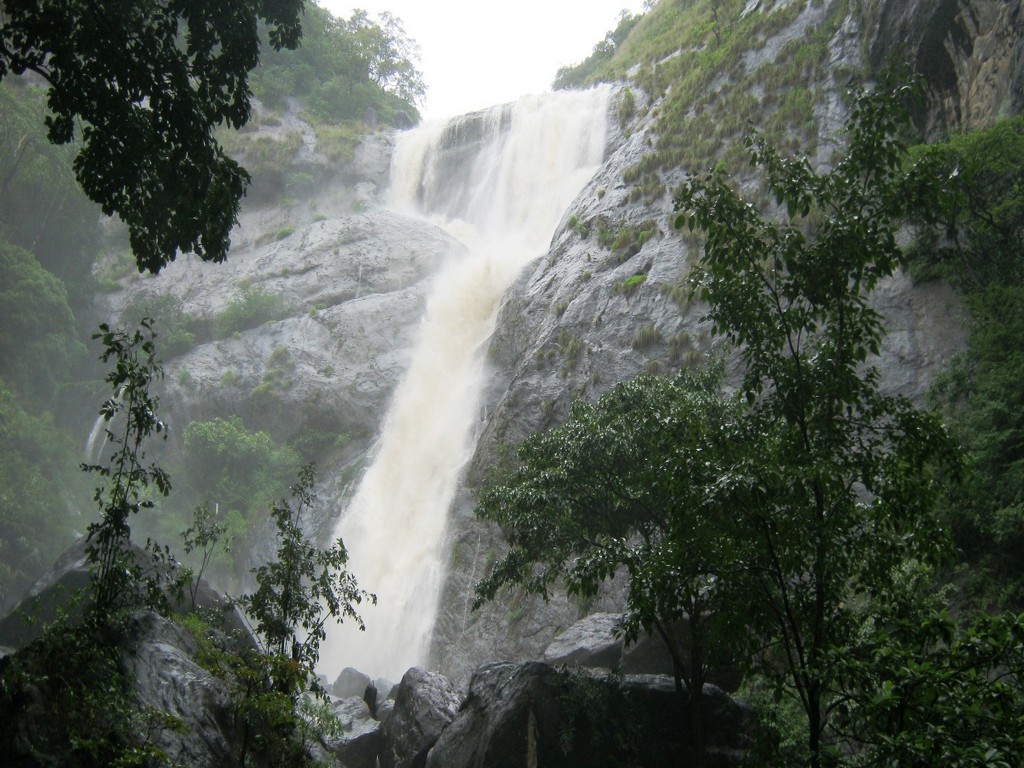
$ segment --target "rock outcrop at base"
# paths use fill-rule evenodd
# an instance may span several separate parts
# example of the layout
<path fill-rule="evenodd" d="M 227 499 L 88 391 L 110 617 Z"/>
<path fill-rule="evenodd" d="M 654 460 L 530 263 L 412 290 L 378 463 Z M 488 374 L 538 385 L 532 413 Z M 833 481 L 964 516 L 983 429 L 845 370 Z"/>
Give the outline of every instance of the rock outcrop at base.
<path fill-rule="evenodd" d="M 681 764 L 689 745 L 681 726 L 689 702 L 677 695 L 672 678 L 649 675 L 616 677 L 561 670 L 541 662 L 503 662 L 484 666 L 473 675 L 467 697 L 454 721 L 443 732 L 427 757 L 426 768 L 509 768 L 513 766 L 564 765 L 612 766 L 621 765 L 660 766 Z M 711 685 L 705 688 L 707 766 L 737 766 L 753 743 L 754 720 L 749 708 Z"/>
<path fill-rule="evenodd" d="M 407 671 L 397 689 L 394 708 L 383 726 L 383 744 L 379 758 L 381 768 L 421 768 L 425 765 L 427 754 L 445 728 L 454 718 L 461 702 L 461 696 L 444 676 L 414 667 Z"/>

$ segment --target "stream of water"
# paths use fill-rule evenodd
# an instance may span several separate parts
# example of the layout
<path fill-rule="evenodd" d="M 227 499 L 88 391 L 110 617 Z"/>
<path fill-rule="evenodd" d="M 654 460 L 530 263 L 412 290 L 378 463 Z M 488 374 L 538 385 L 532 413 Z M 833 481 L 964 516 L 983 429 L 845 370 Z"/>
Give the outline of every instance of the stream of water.
<path fill-rule="evenodd" d="M 467 246 L 467 254 L 450 260 L 434 279 L 409 367 L 393 396 L 375 454 L 334 534 L 343 537 L 350 554 L 350 567 L 362 587 L 377 594 L 379 605 L 359 608 L 367 629 L 362 634 L 349 624 L 333 628 L 321 648 L 320 671 L 332 682 L 345 666 L 397 681 L 408 667 L 425 663 L 445 572 L 445 524 L 461 472 L 473 452 L 486 369 L 485 352 L 503 295 L 526 264 L 544 253 L 565 210 L 600 165 L 605 147 L 608 88 L 581 92 L 555 92 L 423 127 L 400 135 L 392 162 L 391 208 L 426 218 L 444 227 Z"/>

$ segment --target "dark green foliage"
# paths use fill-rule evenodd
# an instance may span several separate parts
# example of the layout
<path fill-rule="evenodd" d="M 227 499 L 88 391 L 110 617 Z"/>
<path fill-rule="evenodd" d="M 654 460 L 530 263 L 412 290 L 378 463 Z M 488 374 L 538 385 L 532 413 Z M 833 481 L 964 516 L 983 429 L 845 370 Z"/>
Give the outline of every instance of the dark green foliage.
<path fill-rule="evenodd" d="M 593 679 L 577 669 L 568 672 L 568 684 L 559 697 L 561 708 L 561 722 L 560 745 L 565 757 L 564 765 L 577 765 L 589 768 L 628 768 L 642 764 L 646 746 L 647 727 L 637 706 L 614 679 Z"/>
<path fill-rule="evenodd" d="M 5 612 L 74 539 L 74 530 L 83 528 L 86 522 L 72 511 L 88 498 L 88 487 L 81 472 L 75 471 L 81 448 L 80 444 L 55 424 L 51 415 L 27 407 L 23 398 L 14 392 L 0 378 L 0 612 Z"/>
<path fill-rule="evenodd" d="M 266 0 L 258 5 L 235 2 L 211 5 L 193 0 L 166 5 L 132 1 L 118 4 L 60 0 L 27 0 L 5 3 L 0 23 L 0 79 L 30 71 L 39 74 L 48 84 L 47 134 L 52 144 L 65 145 L 77 138 L 82 143 L 72 166 L 83 189 L 109 215 L 118 214 L 127 225 L 139 269 L 157 272 L 180 252 L 192 251 L 205 260 L 223 261 L 249 175 L 226 155 L 212 135 L 217 125 L 243 126 L 250 117 L 249 73 L 259 62 L 258 22 L 267 22 L 272 48 L 297 47 L 303 0 Z"/>
<path fill-rule="evenodd" d="M 965 300 L 970 313 L 970 334 L 966 353 L 956 361 L 936 387 L 936 396 L 952 415 L 954 426 L 969 452 L 971 468 L 964 487 L 946 499 L 946 514 L 956 540 L 970 565 L 968 589 L 982 593 L 983 599 L 1018 607 L 1024 604 L 1024 383 L 1024 283 L 1010 280 L 1003 284 L 994 284 L 972 291 Z"/>
<path fill-rule="evenodd" d="M 114 363 L 106 379 L 113 393 L 101 409 L 112 454 L 110 464 L 82 465 L 82 469 L 103 478 L 94 495 L 101 517 L 88 526 L 86 553 L 92 575 L 89 592 L 72 596 L 55 623 L 45 628 L 39 637 L 3 665 L 0 686 L 0 750 L 2 754 L 74 766 L 153 766 L 165 758 L 152 742 L 161 729 L 181 725 L 172 716 L 138 707 L 121 664 L 119 648 L 124 646 L 132 611 L 142 607 L 168 609 L 167 588 L 175 570 L 168 551 L 148 542 L 144 552 L 132 551 L 130 517 L 142 509 L 154 506 L 148 496 L 151 487 L 165 496 L 170 488 L 168 475 L 156 465 L 145 466 L 144 441 L 166 431 L 157 414 L 158 401 L 151 391 L 163 372 L 155 360 L 154 334 L 148 320 L 143 320 L 140 329 L 130 332 L 102 325 L 95 337 L 103 343 L 102 361 Z"/>
<path fill-rule="evenodd" d="M 68 305 L 67 294 L 63 283 L 43 268 L 31 254 L 0 239 L 0 371 L 3 378 L 23 396 L 43 406 L 52 406 L 57 389 L 72 368 L 85 357 L 85 348 L 76 338 L 75 319 Z"/>
<path fill-rule="evenodd" d="M 51 230 L 61 230 L 66 222 L 69 237 L 81 237 L 85 248 L 89 234 L 78 229 L 74 213 L 55 204 L 56 215 L 43 203 L 43 189 L 52 182 L 55 197 L 82 197 L 72 179 L 61 182 L 59 153 L 44 142 L 34 152 L 3 154 L 12 147 L 0 144 L 0 193 L 31 201 L 32 210 L 23 210 L 19 204 L 0 204 L 0 432 L 4 432 L 0 447 L 0 606 L 7 608 L 87 525 L 88 485 L 77 468 L 85 432 L 81 421 L 85 399 L 91 412 L 95 402 L 86 347 L 80 342 L 70 301 L 76 296 L 79 302 L 91 283 L 80 279 L 70 280 L 75 291 L 70 295 L 64 282 L 42 266 L 33 254 L 5 240 L 6 234 L 42 248 Z M 31 89 L 25 88 L 25 104 L 9 98 L 12 87 L 0 85 L 0 102 L 13 104 L 12 112 L 0 111 L 0 126 L 25 128 L 17 121 L 32 104 Z M 69 280 L 77 274 L 72 266 L 87 249 L 65 254 L 51 265 Z M 59 227 L 38 218 L 52 215 L 68 216 Z M 97 212 L 89 205 L 90 224 L 95 227 Z M 22 134 L 26 146 L 36 147 L 30 134 Z"/>
<path fill-rule="evenodd" d="M 0 672 L 0 754 L 6 759 L 38 760 L 18 764 L 50 764 L 78 768 L 148 768 L 165 765 L 166 756 L 153 743 L 161 730 L 181 728 L 181 723 L 165 713 L 138 707 L 131 690 L 131 681 L 121 670 L 118 645 L 130 629 L 123 618 L 115 621 L 99 620 L 94 614 L 81 623 L 62 618 L 47 628 L 37 640 L 6 661 Z"/>
<path fill-rule="evenodd" d="M 1024 116 L 998 123 L 990 129 L 956 135 L 946 142 L 914 148 L 913 156 L 917 162 L 909 181 L 909 193 L 920 201 L 913 212 L 921 226 L 911 266 L 921 275 L 935 273 L 969 292 L 994 284 L 1019 283 L 1024 277 L 1024 185 L 1020 180 L 1024 167 Z"/>
<path fill-rule="evenodd" d="M 143 604 L 154 607 L 162 601 L 161 584 L 154 574 L 146 573 L 128 548 L 131 535 L 130 517 L 141 510 L 154 507 L 154 501 L 147 495 L 150 486 L 160 495 L 166 496 L 170 490 L 170 478 L 157 464 L 145 465 L 144 442 L 152 436 L 166 437 L 166 425 L 158 418 L 158 399 L 152 392 L 155 382 L 162 378 L 163 370 L 155 359 L 154 333 L 149 320 L 144 318 L 139 329 L 129 332 L 102 324 L 94 339 L 100 339 L 104 348 L 100 360 L 115 363 L 105 379 L 114 394 L 104 402 L 100 412 L 104 420 L 107 439 L 112 451 L 111 464 L 82 464 L 83 470 L 97 475 L 104 480 L 96 489 L 94 498 L 100 511 L 100 519 L 88 526 L 88 560 L 93 566 L 93 594 L 91 607 L 102 622 L 118 610 Z"/>
<path fill-rule="evenodd" d="M 266 499 L 277 497 L 285 493 L 300 467 L 300 456 L 293 450 L 277 443 L 266 432 L 249 429 L 238 417 L 222 418 L 218 417 L 208 421 L 195 421 L 188 424 L 182 432 L 182 448 L 180 462 L 176 467 L 182 502 L 190 509 L 198 504 L 214 507 L 216 523 L 227 525 L 227 535 L 239 545 L 234 551 L 242 558 L 253 533 L 266 517 Z M 183 525 L 180 513 L 174 520 L 174 529 L 180 530 Z M 221 570 L 226 564 L 223 555 L 218 555 L 216 566 Z M 160 533 L 166 532 L 168 526 L 164 526 Z"/>
<path fill-rule="evenodd" d="M 253 649 L 242 639 L 225 634 L 193 613 L 181 619 L 181 624 L 191 635 L 195 643 L 194 659 L 206 670 L 226 683 L 231 693 L 231 710 L 238 726 L 237 765 L 274 766 L 281 768 L 318 765 L 309 758 L 309 747 L 322 733 L 341 729 L 334 715 L 301 693 L 305 690 L 307 672 L 288 657 L 261 653 Z"/>
<path fill-rule="evenodd" d="M 875 606 L 862 622 L 857 641 L 842 661 L 844 676 L 841 682 L 848 694 L 837 710 L 837 728 L 855 748 L 854 766 L 898 765 L 913 768 L 987 766 L 1017 766 L 1024 751 L 1024 620 L 1024 615 L 981 615 L 955 622 L 941 605 L 941 601 L 915 587 L 913 577 Z"/>
<path fill-rule="evenodd" d="M 882 86 L 854 100 L 846 153 L 831 172 L 818 175 L 805 158 L 785 158 L 756 134 L 748 143 L 754 161 L 764 170 L 767 187 L 786 215 L 781 221 L 767 219 L 714 172 L 689 181 L 677 199 L 678 224 L 706 232 L 705 253 L 691 281 L 708 306 L 714 330 L 736 344 L 746 368 L 741 390 L 752 407 L 752 425 L 759 449 L 715 488 L 725 507 L 733 510 L 736 542 L 747 550 L 733 605 L 763 645 L 761 673 L 799 699 L 805 714 L 809 765 L 818 766 L 837 758 L 830 714 L 845 695 L 839 686 L 852 637 L 853 606 L 887 595 L 896 568 L 906 559 L 935 562 L 950 550 L 934 515 L 940 481 L 957 477 L 959 456 L 935 416 L 879 392 L 877 371 L 865 362 L 878 353 L 885 328 L 867 301 L 871 290 L 897 267 L 900 257 L 894 234 L 907 210 L 902 167 L 904 148 L 897 136 L 903 118 L 903 89 Z"/>
<path fill-rule="evenodd" d="M 913 211 L 921 226 L 912 254 L 911 268 L 918 276 L 939 275 L 961 289 L 970 314 L 968 346 L 936 388 L 936 397 L 952 417 L 954 426 L 968 451 L 972 470 L 963 489 L 946 499 L 946 517 L 968 561 L 967 585 L 971 592 L 980 592 L 984 600 L 1018 607 L 1024 603 L 1024 382 L 1024 190 L 1024 118 L 1014 118 L 987 129 L 954 136 L 948 142 L 915 148 L 919 171 L 911 175 L 910 195 L 921 202 Z"/>
<path fill-rule="evenodd" d="M 355 608 L 363 600 L 376 598 L 357 587 L 354 577 L 344 569 L 348 556 L 340 539 L 329 550 L 319 550 L 304 537 L 299 520 L 315 500 L 311 493 L 314 477 L 311 465 L 301 470 L 298 482 L 292 489 L 295 506 L 283 499 L 270 509 L 279 536 L 275 560 L 253 570 L 258 589 L 236 600 L 254 622 L 261 649 L 257 651 L 223 636 L 193 614 L 183 621 L 197 642 L 197 661 L 228 684 L 232 693 L 232 709 L 240 725 L 241 741 L 238 758 L 240 765 L 310 766 L 309 747 L 322 731 L 340 727 L 328 707 L 317 707 L 306 691 L 324 697 L 314 672 L 327 620 L 349 618 L 363 626 Z M 223 532 L 206 509 L 199 510 L 187 539 L 209 551 Z"/>
<path fill-rule="evenodd" d="M 299 468 L 296 454 L 276 444 L 267 433 L 247 429 L 238 417 L 222 418 L 218 417 L 208 421 L 192 421 L 182 432 L 183 447 L 182 474 L 188 478 L 186 482 L 189 490 L 211 501 L 216 501 L 228 508 L 246 509 L 252 503 L 278 495 L 288 487 L 288 478 L 294 477 Z"/>
<path fill-rule="evenodd" d="M 100 208 L 85 196 L 75 178 L 71 166 L 74 153 L 70 147 L 54 146 L 48 143 L 41 129 L 46 111 L 46 90 L 39 85 L 28 83 L 22 78 L 0 78 L 0 237 L 32 253 L 44 268 L 60 279 L 67 288 L 72 308 L 78 310 L 90 301 L 93 284 L 90 267 L 102 241 Z"/>

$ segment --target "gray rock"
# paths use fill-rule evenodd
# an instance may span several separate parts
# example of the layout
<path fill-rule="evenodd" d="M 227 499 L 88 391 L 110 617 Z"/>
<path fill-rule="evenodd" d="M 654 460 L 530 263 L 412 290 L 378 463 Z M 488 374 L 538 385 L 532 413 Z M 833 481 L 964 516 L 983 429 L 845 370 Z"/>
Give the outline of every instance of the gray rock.
<path fill-rule="evenodd" d="M 382 701 L 378 701 L 375 713 L 376 718 L 383 724 L 387 721 L 393 712 L 395 707 L 395 702 L 393 698 L 389 698 Z"/>
<path fill-rule="evenodd" d="M 556 636 L 544 653 L 544 661 L 552 665 L 561 664 L 617 670 L 623 653 L 623 640 L 616 634 L 615 629 L 621 618 L 621 614 L 607 613 L 598 613 L 589 616 L 577 622 Z"/>
<path fill-rule="evenodd" d="M 166 752 L 169 764 L 196 766 L 225 766 L 234 764 L 240 752 L 240 735 L 237 731 L 231 703 L 226 684 L 195 663 L 190 654 L 193 650 L 191 640 L 181 628 L 151 612 L 140 612 L 133 617 L 122 664 L 134 683 L 136 697 L 141 706 L 150 707 L 178 719 L 184 727 L 158 730 L 151 735 L 156 746 Z"/>
<path fill-rule="evenodd" d="M 686 739 L 681 733 L 681 708 L 688 705 L 676 695 L 672 678 L 656 676 L 631 676 L 621 679 L 561 671 L 541 662 L 505 662 L 482 666 L 473 676 L 468 695 L 456 719 L 446 728 L 429 754 L 426 768 L 499 768 L 535 765 L 600 765 L 631 764 L 647 766 L 679 765 L 686 748 Z M 750 709 L 709 685 L 705 701 L 709 765 L 730 766 L 752 746 Z"/>
<path fill-rule="evenodd" d="M 38 636 L 46 625 L 53 622 L 61 611 L 67 608 L 76 594 L 87 588 L 90 583 L 90 574 L 86 564 L 86 541 L 82 537 L 62 554 L 50 569 L 37 580 L 24 597 L 0 622 L 0 645 L 8 646 L 16 650 L 22 648 Z"/>
<path fill-rule="evenodd" d="M 633 714 L 645 724 L 649 750 L 646 764 L 654 766 L 677 764 L 686 753 L 689 737 L 682 724 L 688 721 L 690 702 L 685 690 L 682 699 L 676 691 L 673 677 L 664 675 L 625 675 L 620 684 L 627 697 L 636 708 Z M 743 701 L 730 696 L 715 685 L 705 684 L 702 694 L 702 706 L 705 742 L 705 765 L 709 768 L 729 768 L 743 764 L 748 751 L 756 744 L 756 722 L 752 709 Z"/>
<path fill-rule="evenodd" d="M 430 751 L 426 764 L 427 768 L 484 768 L 527 765 L 527 756 L 532 755 L 534 764 L 560 764 L 561 760 L 550 763 L 545 760 L 558 749 L 558 735 L 556 727 L 561 714 L 561 705 L 558 698 L 561 677 L 551 666 L 537 662 L 513 663 L 486 664 L 475 672 L 470 683 L 468 695 L 457 717 Z"/>
<path fill-rule="evenodd" d="M 340 721 L 341 734 L 335 738 L 326 740 L 324 745 L 328 752 L 336 756 L 346 768 L 375 768 L 381 741 L 381 723 L 373 718 L 365 702 L 358 698 L 349 698 L 333 704 L 334 713 Z"/>
<path fill-rule="evenodd" d="M 415 667 L 407 671 L 398 687 L 393 710 L 383 725 L 383 742 L 380 754 L 380 768 L 423 768 L 428 752 L 437 740 L 443 730 L 454 718 L 462 698 L 448 680 L 438 673 L 427 672 Z"/>
<path fill-rule="evenodd" d="M 7 616 L 0 620 L 0 645 L 20 649 L 39 636 L 45 626 L 53 622 L 62 611 L 73 617 L 80 614 L 85 603 L 76 599 L 90 586 L 91 577 L 87 559 L 87 539 L 82 537 L 68 548 L 53 565 L 30 589 L 26 595 Z M 188 590 L 179 602 L 173 595 L 167 595 L 173 610 L 182 615 L 195 611 L 200 613 L 218 628 L 240 639 L 244 646 L 253 647 L 252 637 L 244 620 L 226 598 L 201 579 L 197 585 L 194 601 Z M 152 555 L 132 543 L 130 551 L 135 563 L 147 570 L 153 571 Z M 156 563 L 155 568 L 162 571 L 167 570 L 167 563 Z"/>
<path fill-rule="evenodd" d="M 397 684 L 392 681 L 382 677 L 378 677 L 373 681 L 378 693 L 378 700 L 382 700 L 389 699 L 394 700 L 398 688 Z"/>
<path fill-rule="evenodd" d="M 867 16 L 868 63 L 876 73 L 895 55 L 913 71 L 926 76 L 931 97 L 917 107 L 916 121 L 932 134 L 939 134 L 959 126 L 983 126 L 1006 114 L 1018 114 L 1024 102 L 1024 17 L 1019 4 L 1000 0 L 881 0 Z"/>
<path fill-rule="evenodd" d="M 347 699 L 353 697 L 362 698 L 371 682 L 369 676 L 351 667 L 345 667 L 329 689 L 329 693 L 341 699 Z"/>

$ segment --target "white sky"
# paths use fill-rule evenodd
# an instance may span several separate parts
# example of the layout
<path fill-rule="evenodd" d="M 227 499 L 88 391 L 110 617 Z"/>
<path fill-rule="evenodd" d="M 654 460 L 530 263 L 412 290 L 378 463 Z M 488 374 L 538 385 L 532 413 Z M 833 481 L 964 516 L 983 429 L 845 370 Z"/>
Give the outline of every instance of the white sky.
<path fill-rule="evenodd" d="M 591 53 L 594 45 L 617 25 L 621 9 L 639 14 L 644 0 L 364 0 L 352 4 L 346 0 L 316 0 L 336 16 L 348 18 L 355 7 L 366 10 L 374 20 L 384 10 L 401 19 L 407 36 L 419 44 L 421 56 L 419 67 L 428 88 L 425 103 L 419 109 L 426 119 L 447 117 L 514 100 L 523 95 L 548 91 L 559 67 L 579 63 Z"/>

